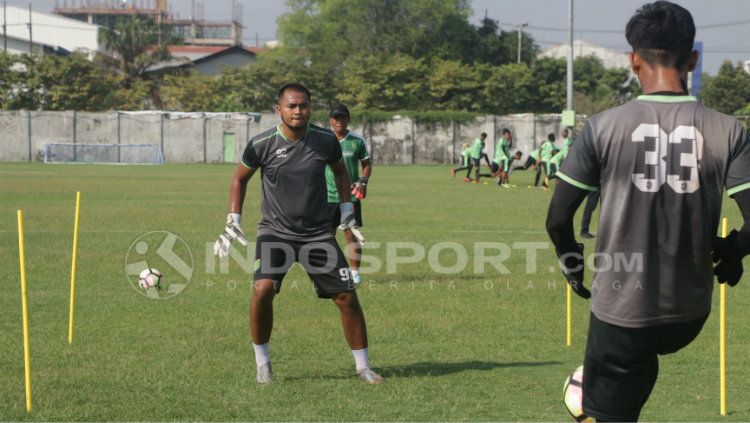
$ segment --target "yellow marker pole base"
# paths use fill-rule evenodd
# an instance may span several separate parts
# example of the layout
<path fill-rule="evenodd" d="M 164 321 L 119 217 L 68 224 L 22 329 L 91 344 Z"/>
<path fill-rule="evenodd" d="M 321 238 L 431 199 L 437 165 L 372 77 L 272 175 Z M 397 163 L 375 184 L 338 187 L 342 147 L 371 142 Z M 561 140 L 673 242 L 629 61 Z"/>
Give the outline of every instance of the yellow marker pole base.
<path fill-rule="evenodd" d="M 69 327 L 68 340 L 69 344 L 72 344 L 73 340 L 74 322 L 75 288 L 76 273 L 78 238 L 79 219 L 80 205 L 80 191 L 76 193 L 76 203 L 74 223 L 73 249 L 72 256 L 71 274 L 70 293 Z"/>
<path fill-rule="evenodd" d="M 27 291 L 25 264 L 24 236 L 23 227 L 23 218 L 22 211 L 18 209 L 17 213 L 18 227 L 19 254 L 21 285 L 22 309 L 23 334 L 24 356 L 25 382 L 26 394 L 26 407 L 27 413 L 31 413 L 32 405 L 31 380 L 30 357 L 29 327 L 28 316 Z"/>

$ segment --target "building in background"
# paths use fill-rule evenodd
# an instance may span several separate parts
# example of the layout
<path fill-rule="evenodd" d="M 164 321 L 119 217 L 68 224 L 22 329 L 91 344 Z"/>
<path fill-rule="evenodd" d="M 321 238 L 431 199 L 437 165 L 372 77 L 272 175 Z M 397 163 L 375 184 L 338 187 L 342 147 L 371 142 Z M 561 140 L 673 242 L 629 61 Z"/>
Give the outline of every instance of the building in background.
<path fill-rule="evenodd" d="M 159 63 L 149 68 L 147 72 L 163 72 L 176 69 L 193 69 L 198 73 L 210 76 L 215 76 L 220 74 L 223 68 L 228 67 L 239 67 L 256 62 L 257 53 L 263 50 L 254 47 L 234 46 L 168 46 L 168 50 L 172 56 L 171 60 Z"/>
<path fill-rule="evenodd" d="M 151 19 L 157 22 L 172 27 L 175 35 L 183 39 L 185 45 L 217 45 L 232 46 L 241 45 L 243 26 L 242 21 L 243 5 L 234 0 L 227 0 L 232 2 L 232 16 L 230 21 L 204 21 L 204 3 L 191 0 L 191 15 L 186 18 L 172 15 L 167 0 L 132 0 L 128 1 L 116 0 L 56 0 L 56 6 L 53 13 L 80 21 L 96 24 L 113 29 L 118 19 L 124 17 L 137 17 Z"/>
<path fill-rule="evenodd" d="M 624 68 L 629 69 L 630 65 L 627 53 L 600 46 L 578 38 L 573 44 L 574 58 L 580 58 L 593 55 L 601 60 L 605 68 Z M 556 45 L 541 52 L 538 57 L 547 57 L 563 59 L 567 59 L 568 55 L 568 43 Z"/>
<path fill-rule="evenodd" d="M 58 54 L 66 54 L 70 52 L 83 52 L 91 59 L 99 52 L 104 52 L 104 48 L 99 42 L 99 32 L 101 28 L 96 25 L 60 16 L 43 13 L 25 8 L 6 5 L 4 13 L 6 33 L 0 36 L 0 47 L 11 53 Z"/>

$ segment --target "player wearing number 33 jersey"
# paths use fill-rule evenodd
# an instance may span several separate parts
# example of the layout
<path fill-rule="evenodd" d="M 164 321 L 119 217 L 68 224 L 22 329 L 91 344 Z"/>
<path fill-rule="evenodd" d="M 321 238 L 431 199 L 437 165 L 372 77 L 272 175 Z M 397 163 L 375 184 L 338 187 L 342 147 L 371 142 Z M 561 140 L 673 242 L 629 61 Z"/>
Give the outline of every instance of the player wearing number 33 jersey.
<path fill-rule="evenodd" d="M 661 0 L 645 4 L 630 18 L 625 35 L 633 50 L 629 55 L 631 66 L 646 94 L 633 101 L 589 118 L 557 174 L 561 181 L 555 189 L 545 225 L 563 266 L 563 275 L 577 295 L 592 299 L 583 374 L 583 413 L 600 421 L 636 421 L 655 385 L 659 371 L 658 355 L 673 354 L 691 343 L 698 336 L 711 310 L 713 275 L 732 286 L 739 282 L 743 272 L 742 258 L 750 253 L 750 143 L 747 132 L 736 120 L 701 105 L 694 97 L 687 95 L 687 77 L 698 61 L 698 52 L 692 50 L 696 28 L 691 13 L 677 4 Z M 601 191 L 601 209 L 595 254 L 585 259 L 582 245 L 575 241 L 572 220 L 576 210 L 589 191 Z M 717 238 L 724 189 L 737 202 L 746 223 L 726 238 Z M 593 265 L 594 277 L 590 292 L 584 285 L 584 270 Z"/>
<path fill-rule="evenodd" d="M 575 186 L 590 190 L 601 190 L 602 205 L 600 216 L 595 280 L 592 286 L 592 312 L 603 321 L 626 327 L 640 327 L 663 323 L 687 321 L 707 315 L 711 308 L 712 274 L 711 243 L 719 223 L 723 188 L 731 195 L 750 186 L 750 147 L 745 129 L 734 119 L 703 106 L 694 97 L 682 95 L 643 95 L 634 101 L 591 118 L 572 147 L 558 174 L 559 178 Z"/>

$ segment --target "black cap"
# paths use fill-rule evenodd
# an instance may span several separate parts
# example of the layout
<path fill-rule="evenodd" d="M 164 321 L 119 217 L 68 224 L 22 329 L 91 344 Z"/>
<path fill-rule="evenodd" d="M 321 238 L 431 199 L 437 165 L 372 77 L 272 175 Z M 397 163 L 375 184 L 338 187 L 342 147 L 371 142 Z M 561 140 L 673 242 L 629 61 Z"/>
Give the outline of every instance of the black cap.
<path fill-rule="evenodd" d="M 332 108 L 330 112 L 329 117 L 333 117 L 342 116 L 350 117 L 350 113 L 348 108 L 343 104 L 337 104 Z"/>

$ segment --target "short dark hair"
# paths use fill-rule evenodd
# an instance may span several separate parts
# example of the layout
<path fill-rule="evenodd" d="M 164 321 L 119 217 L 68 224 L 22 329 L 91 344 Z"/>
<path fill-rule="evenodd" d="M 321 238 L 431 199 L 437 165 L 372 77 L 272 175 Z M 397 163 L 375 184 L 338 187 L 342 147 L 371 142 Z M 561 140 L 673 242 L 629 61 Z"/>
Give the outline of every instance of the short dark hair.
<path fill-rule="evenodd" d="M 626 24 L 626 38 L 635 53 L 639 54 L 644 60 L 651 64 L 674 68 L 681 69 L 688 63 L 693 47 L 696 29 L 693 18 L 688 10 L 676 4 L 663 0 L 641 6 Z"/>
<path fill-rule="evenodd" d="M 507 133 L 510 134 L 510 130 L 507 128 L 503 128 L 502 132 L 503 134 Z"/>
<path fill-rule="evenodd" d="M 303 85 L 299 83 L 290 83 L 283 85 L 280 89 L 278 93 L 277 101 L 281 100 L 284 94 L 288 90 L 293 90 L 291 91 L 301 92 L 307 95 L 308 98 L 311 102 L 311 96 L 309 90 Z"/>
<path fill-rule="evenodd" d="M 485 139 L 487 137 L 487 133 L 483 132 L 480 134 L 480 137 L 484 137 Z"/>
<path fill-rule="evenodd" d="M 549 133 L 547 137 L 548 140 L 552 142 L 556 141 L 555 140 L 555 134 L 553 133 Z"/>

